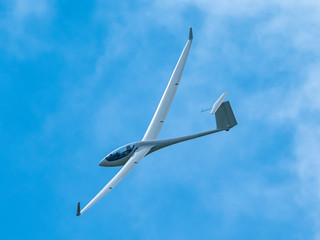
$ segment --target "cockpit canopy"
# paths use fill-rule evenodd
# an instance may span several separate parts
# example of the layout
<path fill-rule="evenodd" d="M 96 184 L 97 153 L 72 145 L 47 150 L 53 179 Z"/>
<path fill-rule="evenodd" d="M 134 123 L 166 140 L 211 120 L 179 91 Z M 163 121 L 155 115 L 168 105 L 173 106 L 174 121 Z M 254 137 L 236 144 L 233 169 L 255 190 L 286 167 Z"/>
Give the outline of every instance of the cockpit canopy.
<path fill-rule="evenodd" d="M 136 143 L 132 143 L 121 147 L 115 150 L 105 157 L 106 160 L 109 161 L 115 161 L 124 157 L 131 153 L 133 151 L 135 144 Z"/>

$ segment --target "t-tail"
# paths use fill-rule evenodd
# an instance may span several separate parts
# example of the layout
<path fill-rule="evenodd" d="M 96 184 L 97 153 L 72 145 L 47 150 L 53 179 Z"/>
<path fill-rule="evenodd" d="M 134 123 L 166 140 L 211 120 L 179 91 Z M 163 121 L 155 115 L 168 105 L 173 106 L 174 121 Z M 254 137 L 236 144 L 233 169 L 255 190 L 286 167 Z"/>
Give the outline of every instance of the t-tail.
<path fill-rule="evenodd" d="M 227 101 L 222 103 L 215 113 L 215 114 L 217 129 L 223 129 L 228 131 L 233 127 L 237 125 L 237 121 L 236 120 L 233 112 L 229 101 Z"/>
<path fill-rule="evenodd" d="M 223 93 L 215 103 L 214 103 L 210 113 L 215 115 L 217 128 L 213 130 L 210 130 L 190 135 L 174 138 L 162 140 L 146 141 L 141 142 L 140 145 L 152 145 L 152 147 L 148 153 L 149 154 L 153 152 L 172 145 L 193 139 L 219 132 L 224 131 L 229 131 L 233 127 L 237 125 L 237 122 L 234 115 L 229 101 L 223 101 L 227 93 Z"/>
<path fill-rule="evenodd" d="M 224 102 L 224 100 L 228 92 L 224 92 L 213 105 L 210 114 L 215 114 L 216 121 L 216 125 L 218 130 L 227 130 L 227 131 L 236 125 L 237 125 L 237 121 L 236 120 L 229 101 Z"/>

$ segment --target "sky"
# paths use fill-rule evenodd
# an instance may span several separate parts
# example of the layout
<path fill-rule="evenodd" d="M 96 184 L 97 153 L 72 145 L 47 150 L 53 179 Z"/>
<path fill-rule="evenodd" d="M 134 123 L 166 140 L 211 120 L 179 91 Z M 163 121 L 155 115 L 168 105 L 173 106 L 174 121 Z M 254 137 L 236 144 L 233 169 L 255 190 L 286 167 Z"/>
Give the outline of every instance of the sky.
<path fill-rule="evenodd" d="M 316 0 L 295 1 L 291 0 L 219 0 L 92 1 L 2 0 L 0 4 L 0 152 L 1 212 L 0 239 L 266 239 L 320 239 L 320 80 L 320 2 Z M 76 205 L 79 200 L 84 207 L 120 169 L 99 167 L 100 160 L 111 151 L 127 143 L 141 140 L 150 122 L 181 52 L 188 38 L 189 27 L 193 27 L 194 39 L 179 88 L 160 135 L 159 139 L 181 136 L 215 128 L 215 119 L 208 112 L 200 113 L 201 109 L 210 107 L 225 90 L 239 124 L 228 132 L 223 132 L 166 148 L 144 158 L 123 181 L 93 207 L 80 217 L 76 217 Z"/>

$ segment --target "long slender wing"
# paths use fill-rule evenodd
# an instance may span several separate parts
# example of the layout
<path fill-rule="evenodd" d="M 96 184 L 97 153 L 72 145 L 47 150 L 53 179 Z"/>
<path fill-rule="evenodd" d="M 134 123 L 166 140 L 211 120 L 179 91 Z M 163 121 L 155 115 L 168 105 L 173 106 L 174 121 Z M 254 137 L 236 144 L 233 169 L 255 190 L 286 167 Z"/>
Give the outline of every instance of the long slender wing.
<path fill-rule="evenodd" d="M 137 164 L 143 157 L 147 154 L 151 147 L 149 148 L 137 149 L 135 153 L 133 155 L 128 161 L 121 169 L 109 182 L 89 203 L 80 211 L 80 206 L 78 203 L 78 210 L 77 215 L 83 214 L 86 211 L 102 198 L 104 196 L 122 180 Z"/>
<path fill-rule="evenodd" d="M 191 45 L 193 37 L 192 28 L 190 28 L 189 39 L 185 46 L 176 66 L 173 72 L 169 82 L 155 113 L 151 122 L 142 140 L 142 141 L 149 140 L 155 140 L 158 136 L 169 110 L 173 100 L 179 84 L 184 68 L 189 52 Z"/>

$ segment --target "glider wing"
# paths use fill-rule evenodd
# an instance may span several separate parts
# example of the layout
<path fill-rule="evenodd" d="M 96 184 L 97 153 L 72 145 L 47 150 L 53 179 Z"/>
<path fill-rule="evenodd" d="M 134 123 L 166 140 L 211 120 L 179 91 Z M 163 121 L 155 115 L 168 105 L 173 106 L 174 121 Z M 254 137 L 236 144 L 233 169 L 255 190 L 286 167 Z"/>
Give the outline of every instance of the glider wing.
<path fill-rule="evenodd" d="M 77 216 L 82 214 L 91 207 L 103 197 L 113 188 L 132 170 L 143 157 L 147 154 L 151 147 L 146 148 L 138 149 L 136 151 L 123 167 L 121 169 L 109 182 L 89 203 L 80 211 L 80 204 L 78 204 Z"/>
<path fill-rule="evenodd" d="M 151 122 L 142 140 L 142 141 L 153 140 L 157 139 L 171 105 L 178 87 L 190 49 L 193 37 L 192 28 L 190 28 L 189 39 L 185 46 L 176 66 L 173 72 L 169 82 L 159 104 Z"/>

